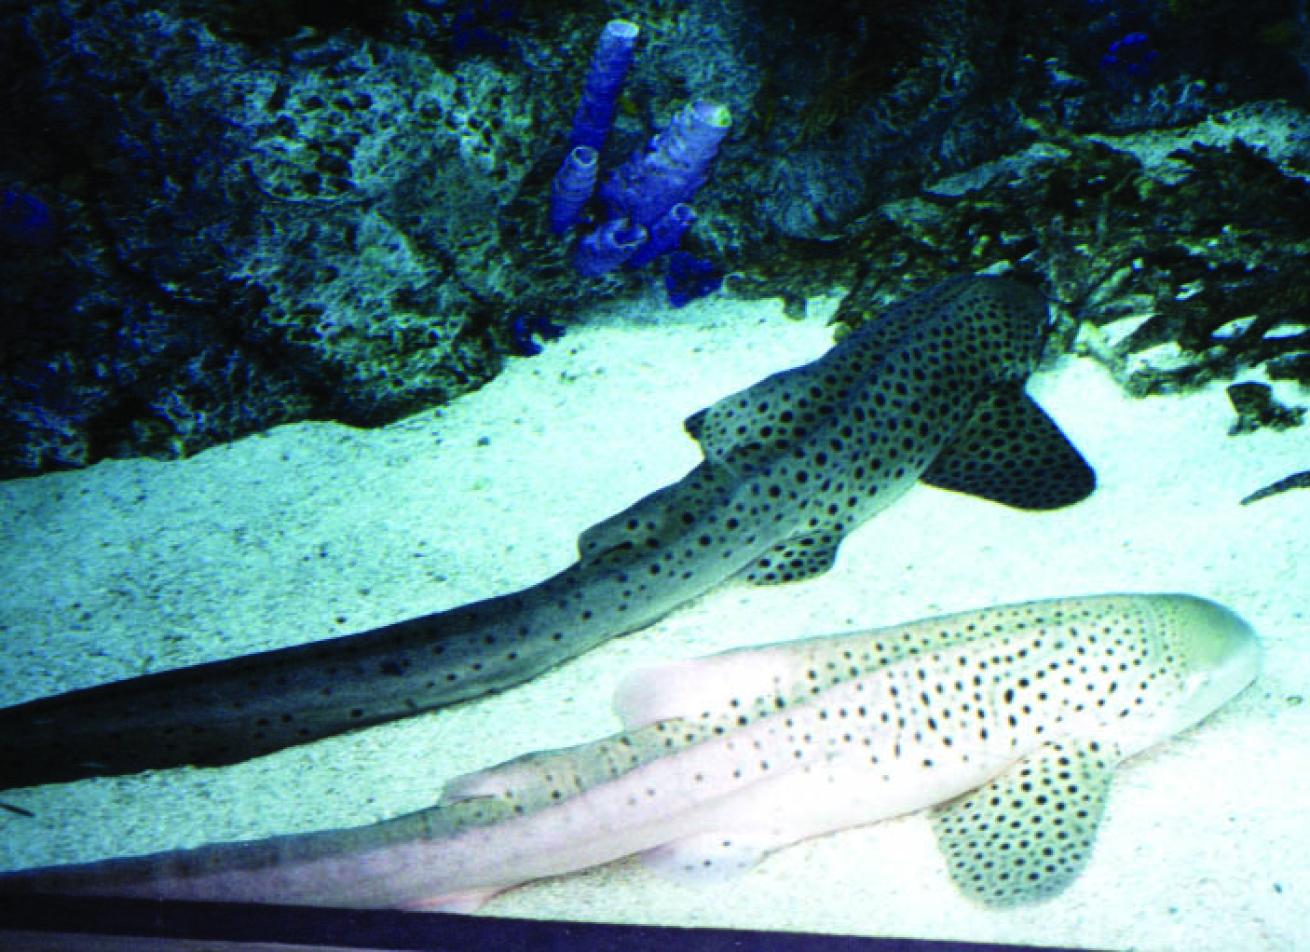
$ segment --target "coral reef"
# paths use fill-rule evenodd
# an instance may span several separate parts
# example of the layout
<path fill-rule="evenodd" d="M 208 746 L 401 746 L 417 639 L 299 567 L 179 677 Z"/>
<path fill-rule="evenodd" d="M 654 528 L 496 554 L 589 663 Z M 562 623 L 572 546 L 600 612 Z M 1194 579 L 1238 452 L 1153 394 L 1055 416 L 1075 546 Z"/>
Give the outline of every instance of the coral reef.
<path fill-rule="evenodd" d="M 884 260 L 867 265 L 859 280 L 873 290 L 856 297 L 864 304 L 841 311 L 839 321 L 852 324 L 901 294 L 906 285 L 962 270 L 1014 270 L 1046 283 L 1062 322 L 1058 332 L 1067 347 L 1082 328 L 1077 345 L 1106 363 L 1130 392 L 1142 394 L 1174 391 L 1262 365 L 1271 376 L 1310 382 L 1310 293 L 1297 276 L 1297 264 L 1310 250 L 1310 182 L 1300 170 L 1310 166 L 1309 118 L 1285 104 L 1256 104 L 1222 113 L 1195 126 L 1127 137 L 1079 136 L 1033 121 L 1031 145 L 963 174 L 929 184 L 919 196 L 887 204 L 860 243 L 883 251 Z"/>
<path fill-rule="evenodd" d="M 1310 25 L 1302 1 L 1154 3 L 1118 0 L 995 5 L 827 2 L 801 10 L 781 0 L 594 1 L 563 8 L 537 0 L 237 3 L 233 0 L 36 0 L 0 5 L 0 96 L 8 121 L 0 149 L 0 280 L 0 476 L 17 476 L 130 455 L 179 456 L 284 422 L 316 417 L 372 426 L 445 401 L 490 379 L 507 359 L 550 341 L 521 323 L 525 314 L 559 326 L 599 296 L 631 294 L 662 280 L 652 269 L 610 267 L 627 256 L 685 247 L 669 289 L 695 288 L 687 260 L 733 275 L 731 294 L 781 296 L 795 314 L 808 294 L 854 288 L 838 319 L 849 326 L 891 300 L 961 271 L 1010 271 L 1044 285 L 1055 302 L 1057 343 L 1101 358 L 1132 393 L 1161 393 L 1257 371 L 1268 377 L 1310 383 L 1310 302 L 1300 275 L 1310 243 Z M 628 218 L 645 211 L 640 158 L 615 180 L 580 281 L 562 232 L 575 224 L 593 190 L 696 98 L 723 105 L 734 125 L 694 213 L 665 193 L 645 246 Z M 574 143 L 568 132 L 598 33 L 616 17 L 638 24 L 643 42 L 622 83 L 601 89 L 591 124 L 609 134 Z M 573 205 L 552 216 L 552 181 L 575 147 L 590 149 L 561 186 Z"/>

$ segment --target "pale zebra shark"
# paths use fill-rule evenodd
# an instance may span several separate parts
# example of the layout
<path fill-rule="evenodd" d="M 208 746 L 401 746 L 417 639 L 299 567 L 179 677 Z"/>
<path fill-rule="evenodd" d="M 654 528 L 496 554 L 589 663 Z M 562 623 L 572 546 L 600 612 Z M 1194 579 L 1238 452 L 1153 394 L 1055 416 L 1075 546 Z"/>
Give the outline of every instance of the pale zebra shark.
<path fill-rule="evenodd" d="M 712 877 L 743 871 L 769 852 L 799 840 L 927 808 L 956 885 L 975 900 L 999 906 L 1048 898 L 1067 886 L 1088 861 L 1113 771 L 1120 762 L 1198 722 L 1247 686 L 1259 672 L 1260 650 L 1255 634 L 1237 615 L 1213 602 L 1187 595 L 1108 595 L 1055 599 L 970 611 L 891 627 L 745 649 L 633 673 L 620 688 L 615 705 L 626 726 L 617 734 L 575 747 L 530 754 L 450 782 L 435 807 L 370 826 L 0 875 L 0 891 L 95 894 L 163 898 L 469 911 L 510 886 L 642 853 L 651 864 L 679 876 Z"/>

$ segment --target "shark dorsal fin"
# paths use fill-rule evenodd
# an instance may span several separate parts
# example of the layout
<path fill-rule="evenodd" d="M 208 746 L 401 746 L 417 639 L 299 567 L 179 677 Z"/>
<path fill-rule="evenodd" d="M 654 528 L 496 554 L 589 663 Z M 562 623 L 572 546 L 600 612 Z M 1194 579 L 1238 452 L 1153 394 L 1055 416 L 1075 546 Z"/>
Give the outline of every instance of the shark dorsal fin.
<path fill-rule="evenodd" d="M 686 418 L 683 429 L 699 443 L 707 461 L 730 464 L 738 473 L 750 472 L 756 463 L 771 458 L 800 436 L 822 416 L 831 415 L 832 407 L 810 391 L 806 378 L 813 371 L 810 364 L 774 374 L 745 389 L 728 396 Z"/>
<path fill-rule="evenodd" d="M 613 558 L 625 552 L 641 552 L 652 544 L 666 545 L 682 533 L 688 523 L 699 520 L 705 511 L 720 503 L 723 497 L 737 482 L 735 475 L 722 466 L 703 461 L 682 479 L 642 498 L 624 510 L 590 527 L 580 534 L 578 541 L 579 559 L 586 563 L 606 556 Z"/>
<path fill-rule="evenodd" d="M 841 411 L 851 391 L 892 352 L 903 335 L 935 309 L 969 291 L 971 284 L 968 280 L 947 281 L 929 291 L 916 294 L 889 309 L 878 321 L 871 321 L 842 339 L 822 358 L 800 366 L 777 372 L 690 415 L 684 422 L 685 431 L 700 444 L 707 460 L 728 463 L 739 472 L 749 472 L 757 462 L 769 459 Z"/>
<path fill-rule="evenodd" d="M 966 427 L 952 445 L 946 447 L 920 479 L 936 487 L 967 493 L 1020 509 L 1045 510 L 1070 505 L 1088 496 L 1095 488 L 1095 473 L 1047 414 L 1016 383 L 1000 389 L 979 403 Z"/>

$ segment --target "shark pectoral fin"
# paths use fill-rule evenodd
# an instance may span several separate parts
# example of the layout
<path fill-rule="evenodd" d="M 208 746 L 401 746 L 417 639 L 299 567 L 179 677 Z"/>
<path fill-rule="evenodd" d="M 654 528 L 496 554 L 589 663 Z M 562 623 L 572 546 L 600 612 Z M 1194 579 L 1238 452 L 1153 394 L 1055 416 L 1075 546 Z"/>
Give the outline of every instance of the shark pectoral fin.
<path fill-rule="evenodd" d="M 925 483 L 941 488 L 967 493 L 1021 509 L 1044 510 L 1074 504 L 1089 495 L 1095 489 L 1095 474 L 1077 450 L 1041 408 L 1016 383 L 981 402 L 957 441 L 945 448 L 921 478 Z"/>
<path fill-rule="evenodd" d="M 672 841 L 641 854 L 642 862 L 661 876 L 679 881 L 693 883 L 719 881 L 737 876 L 755 866 L 773 846 L 766 838 L 748 833 L 709 832 Z"/>
<path fill-rule="evenodd" d="M 1068 886 L 1086 864 L 1104 808 L 1115 759 L 1099 743 L 1074 741 L 1048 744 L 1022 760 L 988 784 L 931 812 L 931 821 L 955 884 L 970 898 L 992 905 L 1008 905 L 1050 898 Z"/>
<path fill-rule="evenodd" d="M 752 585 L 767 585 L 806 580 L 822 575 L 831 569 L 835 561 L 841 539 L 824 533 L 807 535 L 790 539 L 776 545 L 744 570 L 740 577 Z"/>

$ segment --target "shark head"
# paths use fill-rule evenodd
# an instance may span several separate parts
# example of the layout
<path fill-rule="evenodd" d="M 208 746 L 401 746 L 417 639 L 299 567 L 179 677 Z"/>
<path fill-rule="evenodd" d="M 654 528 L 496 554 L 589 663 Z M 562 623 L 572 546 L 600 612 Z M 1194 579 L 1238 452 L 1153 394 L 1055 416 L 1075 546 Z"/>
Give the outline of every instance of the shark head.
<path fill-rule="evenodd" d="M 1032 605 L 1045 618 L 1062 610 L 1064 619 L 1041 661 L 1059 665 L 1058 679 L 1064 686 L 1059 719 L 1019 761 L 974 792 L 934 809 L 931 818 L 954 880 L 968 896 L 992 906 L 1047 899 L 1063 890 L 1087 862 L 1105 806 L 1110 780 L 1118 763 L 1198 723 L 1248 686 L 1259 672 L 1260 650 L 1255 632 L 1233 612 L 1212 602 L 1185 594 L 1105 596 Z M 1020 713 L 1029 700 L 1016 693 Z"/>
<path fill-rule="evenodd" d="M 1225 607 L 1205 599 L 1188 596 L 1173 596 L 1167 609 L 1175 621 L 1164 629 L 1172 635 L 1170 648 L 1174 657 L 1176 692 L 1171 711 L 1160 717 L 1161 737 L 1182 731 L 1197 723 L 1242 691 L 1260 672 L 1261 654 L 1257 636 L 1249 624 Z"/>
<path fill-rule="evenodd" d="M 1086 625 L 1070 643 L 1079 675 L 1074 687 L 1097 701 L 1078 705 L 1066 722 L 1072 733 L 1100 739 L 1123 760 L 1191 727 L 1228 701 L 1253 681 L 1260 667 L 1260 649 L 1256 634 L 1245 621 L 1225 607 L 1203 598 L 1178 593 L 1147 596 L 1120 596 L 1116 612 Z"/>

